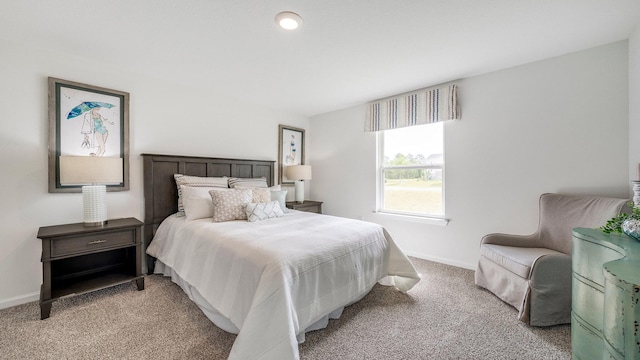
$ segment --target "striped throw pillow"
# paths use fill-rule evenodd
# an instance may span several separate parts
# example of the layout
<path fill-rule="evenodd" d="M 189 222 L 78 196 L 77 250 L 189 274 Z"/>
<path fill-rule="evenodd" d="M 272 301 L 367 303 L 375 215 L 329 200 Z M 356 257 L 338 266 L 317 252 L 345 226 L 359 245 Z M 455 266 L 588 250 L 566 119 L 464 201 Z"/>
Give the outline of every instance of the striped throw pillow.
<path fill-rule="evenodd" d="M 254 178 L 243 178 L 229 177 L 228 180 L 228 186 L 231 188 L 235 188 L 239 186 L 246 188 L 267 188 L 268 186 L 266 177 Z"/>
<path fill-rule="evenodd" d="M 227 177 L 204 177 L 194 176 L 179 174 L 174 174 L 174 178 L 177 186 L 178 194 L 178 216 L 185 216 L 184 209 L 182 191 L 181 186 L 200 187 L 228 188 L 228 184 Z"/>

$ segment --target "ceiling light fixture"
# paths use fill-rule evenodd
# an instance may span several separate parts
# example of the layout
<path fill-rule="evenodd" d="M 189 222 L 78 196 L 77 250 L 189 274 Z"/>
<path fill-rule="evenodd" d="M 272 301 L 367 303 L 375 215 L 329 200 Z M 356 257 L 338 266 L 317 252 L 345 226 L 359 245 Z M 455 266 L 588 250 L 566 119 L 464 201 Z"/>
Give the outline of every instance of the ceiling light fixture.
<path fill-rule="evenodd" d="M 284 11 L 277 14 L 275 18 L 276 23 L 281 27 L 286 30 L 294 30 L 298 28 L 302 25 L 302 18 L 297 14 L 293 12 L 288 11 Z"/>

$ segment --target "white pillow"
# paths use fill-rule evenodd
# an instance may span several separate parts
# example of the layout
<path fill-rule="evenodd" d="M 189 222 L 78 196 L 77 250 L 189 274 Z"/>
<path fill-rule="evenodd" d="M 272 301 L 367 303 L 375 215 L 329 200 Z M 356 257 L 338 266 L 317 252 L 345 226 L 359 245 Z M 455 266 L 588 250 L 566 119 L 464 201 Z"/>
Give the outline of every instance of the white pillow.
<path fill-rule="evenodd" d="M 276 200 L 271 202 L 263 203 L 250 203 L 246 205 L 245 211 L 248 222 L 253 222 L 267 219 L 272 218 L 280 217 L 284 215 L 279 203 Z"/>
<path fill-rule="evenodd" d="M 290 211 L 289 210 L 286 206 L 286 198 L 287 190 L 283 190 L 279 191 L 270 191 L 270 200 L 273 201 L 277 201 L 279 204 L 281 208 L 284 213 L 288 213 Z"/>
<path fill-rule="evenodd" d="M 227 177 L 206 177 L 194 176 L 179 174 L 174 174 L 174 178 L 177 186 L 178 196 L 178 216 L 184 216 L 184 207 L 182 203 L 181 185 L 195 187 L 207 187 L 228 188 L 228 182 Z"/>
<path fill-rule="evenodd" d="M 182 202 L 185 216 L 187 221 L 189 221 L 204 218 L 211 218 L 213 215 L 213 203 L 209 191 L 229 191 L 229 189 L 222 188 L 200 187 L 196 187 L 181 185 Z"/>
<path fill-rule="evenodd" d="M 246 220 L 245 208 L 247 204 L 251 202 L 252 198 L 252 191 L 249 189 L 231 189 L 227 191 L 222 191 L 210 190 L 209 192 L 213 205 L 213 215 L 212 217 L 214 222 L 219 222 L 235 220 Z"/>

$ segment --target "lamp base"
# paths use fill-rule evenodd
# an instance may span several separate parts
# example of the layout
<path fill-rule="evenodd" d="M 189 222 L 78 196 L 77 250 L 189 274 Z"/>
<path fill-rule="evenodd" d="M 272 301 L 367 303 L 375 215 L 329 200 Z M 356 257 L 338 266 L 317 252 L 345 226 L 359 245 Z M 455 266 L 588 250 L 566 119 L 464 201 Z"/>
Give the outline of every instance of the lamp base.
<path fill-rule="evenodd" d="M 106 189 L 106 185 L 91 185 L 82 187 L 84 215 L 84 226 L 102 226 L 106 224 L 107 218 Z"/>
<path fill-rule="evenodd" d="M 297 180 L 299 181 L 295 181 L 295 201 L 298 203 L 303 203 L 304 201 L 304 182 L 301 180 Z"/>
<path fill-rule="evenodd" d="M 108 221 L 104 220 L 106 221 L 94 222 L 83 222 L 83 225 L 87 227 L 99 227 L 107 225 Z"/>

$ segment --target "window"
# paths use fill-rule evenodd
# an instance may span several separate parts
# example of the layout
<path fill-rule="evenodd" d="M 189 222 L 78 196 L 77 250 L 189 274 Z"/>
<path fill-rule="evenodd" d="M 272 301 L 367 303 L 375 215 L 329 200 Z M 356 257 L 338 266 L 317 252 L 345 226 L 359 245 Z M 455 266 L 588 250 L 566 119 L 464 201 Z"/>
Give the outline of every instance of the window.
<path fill-rule="evenodd" d="M 378 210 L 382 212 L 440 218 L 444 217 L 444 150 L 443 141 L 444 137 L 443 122 L 414 126 L 382 131 L 378 133 L 379 168 L 378 185 Z"/>

